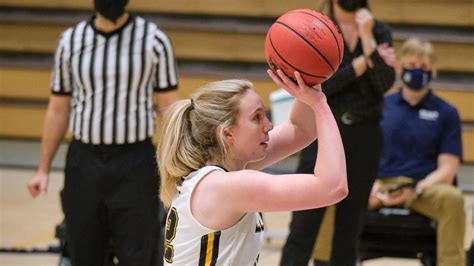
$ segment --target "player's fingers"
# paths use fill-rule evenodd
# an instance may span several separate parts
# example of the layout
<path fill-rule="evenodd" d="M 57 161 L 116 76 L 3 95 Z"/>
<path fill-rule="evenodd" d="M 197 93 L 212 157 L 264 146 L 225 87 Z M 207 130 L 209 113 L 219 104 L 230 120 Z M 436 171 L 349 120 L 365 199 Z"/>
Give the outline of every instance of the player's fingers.
<path fill-rule="evenodd" d="M 284 72 L 279 69 L 278 68 L 277 73 L 286 86 L 293 91 L 294 91 L 297 86 Z"/>
<path fill-rule="evenodd" d="M 282 88 L 289 93 L 290 93 L 290 95 L 294 96 L 294 92 L 293 89 L 289 88 L 289 86 L 283 81 L 281 76 L 278 72 L 278 71 L 282 72 L 279 70 L 278 69 L 276 74 L 273 70 L 268 70 L 267 72 L 274 82 Z"/>
<path fill-rule="evenodd" d="M 282 88 L 286 90 L 286 85 L 281 79 L 274 71 L 270 70 L 267 71 L 268 74 L 277 85 Z"/>
<path fill-rule="evenodd" d="M 284 85 L 283 84 L 282 80 L 279 77 L 273 70 L 268 69 L 267 72 L 267 73 L 275 83 L 276 83 L 280 86 Z"/>
<path fill-rule="evenodd" d="M 303 79 L 301 75 L 298 71 L 295 71 L 294 74 L 299 88 L 303 88 L 307 87 L 307 86 Z"/>
<path fill-rule="evenodd" d="M 287 76 L 282 70 L 278 69 L 276 70 L 277 74 L 280 78 L 286 85 L 287 82 L 288 84 L 290 80 L 289 79 Z"/>
<path fill-rule="evenodd" d="M 277 76 L 275 72 L 271 69 L 267 69 L 267 73 L 272 77 L 276 77 Z"/>

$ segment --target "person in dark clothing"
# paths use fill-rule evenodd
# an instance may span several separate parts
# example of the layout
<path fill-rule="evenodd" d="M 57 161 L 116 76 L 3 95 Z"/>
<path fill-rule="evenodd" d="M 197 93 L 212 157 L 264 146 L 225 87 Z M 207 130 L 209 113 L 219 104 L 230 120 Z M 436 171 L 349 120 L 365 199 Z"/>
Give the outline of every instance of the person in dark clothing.
<path fill-rule="evenodd" d="M 356 264 L 356 256 L 357 244 L 367 206 L 367 202 L 372 185 L 377 175 L 378 163 L 381 150 L 382 138 L 379 122 L 382 116 L 383 102 L 383 95 L 393 84 L 395 77 L 394 65 L 396 58 L 392 43 L 391 31 L 387 25 L 374 19 L 368 8 L 367 1 L 329 0 L 329 15 L 337 23 L 343 34 L 345 43 L 343 60 L 337 72 L 322 87 L 327 96 L 329 105 L 337 120 L 343 141 L 346 154 L 348 181 L 350 193 L 348 197 L 336 205 L 334 224 L 334 233 L 330 257 L 332 265 L 348 266 Z M 283 249 L 280 265 L 307 265 L 310 258 L 323 216 L 326 208 L 293 212 L 289 235 Z M 313 169 L 316 159 L 317 141 L 302 151 L 297 173 L 307 173 Z"/>

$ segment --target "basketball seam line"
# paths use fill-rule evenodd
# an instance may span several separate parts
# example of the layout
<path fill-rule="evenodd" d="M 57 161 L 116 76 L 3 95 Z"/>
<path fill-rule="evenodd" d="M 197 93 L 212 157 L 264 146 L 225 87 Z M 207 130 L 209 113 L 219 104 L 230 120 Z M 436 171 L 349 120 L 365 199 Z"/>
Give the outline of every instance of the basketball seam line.
<path fill-rule="evenodd" d="M 303 71 L 302 71 L 291 64 L 282 57 L 275 47 L 272 40 L 271 36 L 271 32 L 270 30 L 269 39 L 270 43 L 272 47 L 272 48 L 281 60 L 282 60 L 288 65 L 299 72 L 308 76 L 317 77 L 317 78 L 321 78 L 325 79 L 326 77 L 307 73 Z"/>
<path fill-rule="evenodd" d="M 303 36 L 293 29 L 287 25 L 281 22 L 277 21 L 276 23 L 280 24 L 287 28 L 291 31 L 295 33 L 297 35 L 309 45 L 321 56 L 331 69 L 333 72 L 334 70 L 334 68 L 326 58 L 317 48 L 304 38 L 304 36 Z"/>
<path fill-rule="evenodd" d="M 327 27 L 333 36 L 336 42 L 337 47 L 338 51 L 338 61 L 340 65 L 341 61 L 342 57 L 341 57 L 339 44 L 334 32 L 332 30 L 322 19 L 310 13 L 302 11 L 293 11 L 288 13 L 301 13 L 306 14 L 313 17 L 317 19 Z M 335 26 L 337 27 L 336 24 Z"/>

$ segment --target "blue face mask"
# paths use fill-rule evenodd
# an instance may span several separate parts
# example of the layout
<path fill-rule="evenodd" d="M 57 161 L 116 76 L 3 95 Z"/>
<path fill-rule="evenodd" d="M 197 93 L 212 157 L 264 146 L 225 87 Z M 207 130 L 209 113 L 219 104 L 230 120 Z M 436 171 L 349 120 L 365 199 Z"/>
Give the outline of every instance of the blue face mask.
<path fill-rule="evenodd" d="M 414 90 L 420 90 L 427 87 L 428 83 L 431 81 L 432 77 L 432 72 L 430 71 L 426 71 L 422 69 L 418 68 L 414 69 L 409 69 L 403 68 L 402 74 L 401 76 L 403 83 L 411 89 Z"/>

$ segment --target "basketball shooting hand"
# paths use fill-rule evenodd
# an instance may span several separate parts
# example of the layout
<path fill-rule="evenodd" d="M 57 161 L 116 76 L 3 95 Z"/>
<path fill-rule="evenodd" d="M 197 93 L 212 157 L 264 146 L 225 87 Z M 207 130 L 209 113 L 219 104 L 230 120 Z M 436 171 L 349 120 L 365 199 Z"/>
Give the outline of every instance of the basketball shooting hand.
<path fill-rule="evenodd" d="M 397 61 L 395 52 L 394 48 L 389 46 L 388 43 L 382 43 L 377 46 L 377 51 L 387 65 L 392 67 L 396 67 Z"/>
<path fill-rule="evenodd" d="M 41 172 L 37 172 L 26 184 L 28 190 L 32 197 L 35 198 L 40 194 L 44 195 L 48 192 L 47 191 L 49 180 L 49 175 L 46 173 Z"/>
<path fill-rule="evenodd" d="M 326 97 L 321 88 L 320 84 L 316 85 L 312 87 L 308 86 L 304 81 L 301 75 L 298 71 L 295 71 L 295 75 L 297 83 L 293 81 L 280 70 L 277 70 L 277 73 L 269 69 L 267 72 L 274 82 L 293 96 L 300 101 L 313 108 L 317 106 L 322 103 L 326 103 Z"/>

